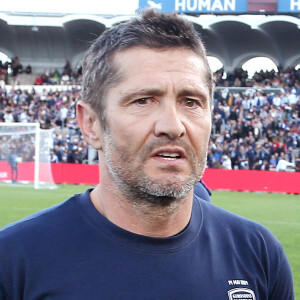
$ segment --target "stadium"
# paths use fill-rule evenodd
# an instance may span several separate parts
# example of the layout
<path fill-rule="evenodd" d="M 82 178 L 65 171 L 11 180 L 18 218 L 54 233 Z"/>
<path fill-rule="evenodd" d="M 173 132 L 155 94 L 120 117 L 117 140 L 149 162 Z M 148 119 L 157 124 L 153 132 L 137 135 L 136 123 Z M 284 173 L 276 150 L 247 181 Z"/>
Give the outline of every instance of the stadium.
<path fill-rule="evenodd" d="M 300 2 L 295 0 L 194 1 L 190 0 L 158 1 L 140 0 L 131 13 L 103 13 L 100 6 L 95 12 L 59 12 L 42 10 L 36 11 L 13 11 L 0 9 L 0 160 L 0 213 L 1 227 L 41 209 L 63 201 L 73 194 L 98 183 L 99 173 L 97 152 L 86 144 L 77 124 L 75 106 L 81 91 L 82 75 L 81 60 L 92 41 L 113 25 L 129 20 L 138 10 L 149 6 L 165 12 L 177 11 L 194 24 L 206 47 L 215 81 L 213 125 L 209 145 L 206 170 L 203 179 L 212 193 L 212 203 L 256 221 L 268 227 L 282 243 L 291 263 L 294 276 L 296 296 L 300 297 L 299 221 L 300 167 L 300 54 Z"/>

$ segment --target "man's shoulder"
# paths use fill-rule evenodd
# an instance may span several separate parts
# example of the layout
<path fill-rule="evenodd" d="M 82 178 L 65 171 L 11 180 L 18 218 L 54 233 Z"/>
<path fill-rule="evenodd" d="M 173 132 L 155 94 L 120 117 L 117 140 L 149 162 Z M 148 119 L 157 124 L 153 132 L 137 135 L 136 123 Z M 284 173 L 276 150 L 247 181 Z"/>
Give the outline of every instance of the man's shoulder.
<path fill-rule="evenodd" d="M 251 247 L 255 247 L 261 245 L 265 247 L 273 247 L 277 249 L 281 249 L 282 247 L 279 241 L 273 234 L 270 230 L 263 225 L 253 220 L 244 217 L 224 209 L 213 204 L 202 201 L 201 206 L 203 211 L 204 225 L 208 227 L 207 231 L 214 231 L 215 236 L 217 234 L 225 239 L 229 239 L 241 245 L 251 245 Z"/>
<path fill-rule="evenodd" d="M 35 237 L 40 236 L 49 232 L 54 231 L 64 224 L 67 220 L 69 216 L 68 211 L 74 209 L 74 203 L 76 199 L 79 195 L 75 195 L 67 200 L 61 203 L 43 210 L 39 211 L 28 216 L 20 220 L 10 224 L 0 229 L 0 244 L 9 241 L 13 242 L 25 240 L 30 241 L 31 237 Z"/>

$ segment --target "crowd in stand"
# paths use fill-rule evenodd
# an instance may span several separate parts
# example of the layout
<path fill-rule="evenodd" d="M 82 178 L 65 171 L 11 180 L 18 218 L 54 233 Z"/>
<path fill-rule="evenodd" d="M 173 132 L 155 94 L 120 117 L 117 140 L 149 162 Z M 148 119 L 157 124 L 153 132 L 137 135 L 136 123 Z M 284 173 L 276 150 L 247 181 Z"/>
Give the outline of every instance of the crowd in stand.
<path fill-rule="evenodd" d="M 243 169 L 269 170 L 277 167 L 279 161 L 283 160 L 289 163 L 285 166 L 294 166 L 296 170 L 299 156 L 300 139 L 299 135 L 300 129 L 300 106 L 299 97 L 295 90 L 282 91 L 279 95 L 272 93 L 266 93 L 256 92 L 252 95 L 241 96 L 239 93 L 235 94 L 229 93 L 226 95 L 216 92 L 214 97 L 215 105 L 215 110 L 213 116 L 213 130 L 210 141 L 208 159 L 208 166 L 212 168 Z"/>
<path fill-rule="evenodd" d="M 215 81 L 217 86 L 227 87 L 221 90 L 217 89 L 214 96 L 213 130 L 210 141 L 208 157 L 208 167 L 215 168 L 237 169 L 276 170 L 284 171 L 290 168 L 300 171 L 299 151 L 300 145 L 300 69 L 290 68 L 284 71 L 280 66 L 277 72 L 273 71 L 267 72 L 259 71 L 250 79 L 245 71 L 236 68 L 233 73 L 229 74 L 224 78 L 223 69 L 215 73 Z M 246 87 L 245 92 L 230 92 L 228 87 Z"/>
<path fill-rule="evenodd" d="M 258 72 L 250 79 L 245 71 L 238 69 L 224 76 L 223 69 L 215 73 L 215 81 L 218 88 L 214 95 L 214 101 L 213 128 L 210 141 L 208 155 L 208 168 L 272 170 L 281 165 L 281 170 L 285 170 L 289 166 L 299 172 L 300 124 L 300 70 L 291 69 L 283 70 L 280 67 L 278 72 Z M 74 88 L 64 91 L 45 91 L 41 93 L 16 88 L 8 92 L 3 86 L 0 90 L 0 122 L 39 122 L 41 127 L 45 129 L 54 128 L 53 140 L 54 144 L 51 154 L 51 162 L 58 162 L 82 163 L 87 162 L 88 147 L 81 135 L 77 125 L 75 113 L 75 103 L 81 90 Z M 80 83 L 82 74 L 80 69 L 74 73 L 68 60 L 61 73 L 56 71 L 41 75 L 42 79 L 34 84 L 64 84 L 63 76 L 66 75 L 71 84 Z M 243 91 L 230 90 L 231 87 L 245 87 Z"/>
<path fill-rule="evenodd" d="M 63 91 L 47 91 L 45 90 L 41 93 L 36 93 L 34 90 L 30 91 L 17 89 L 10 91 L 4 89 L 0 89 L 0 122 L 15 123 L 19 122 L 24 123 L 32 123 L 39 122 L 42 129 L 53 129 L 53 150 L 51 153 L 51 162 L 57 162 L 80 163 L 86 162 L 88 147 L 81 135 L 76 121 L 75 106 L 76 100 L 79 94 L 79 90 L 75 89 Z"/>
<path fill-rule="evenodd" d="M 238 68 L 234 69 L 233 72 L 225 74 L 223 69 L 221 69 L 214 74 L 215 80 L 217 86 L 228 87 L 233 87 L 260 88 L 276 88 L 293 89 L 300 90 L 300 69 L 290 68 L 285 70 L 279 66 L 277 72 L 273 71 L 264 71 L 256 72 L 252 78 L 249 79 L 248 72 L 242 69 Z"/>
<path fill-rule="evenodd" d="M 31 84 L 38 85 L 80 85 L 82 78 L 82 69 L 80 66 L 77 70 L 73 70 L 72 66 L 69 60 L 66 60 L 65 64 L 62 70 L 60 72 L 57 68 L 37 75 L 33 83 Z M 20 84 L 19 75 L 22 74 L 32 74 L 32 68 L 29 64 L 25 67 L 21 64 L 18 57 L 14 57 L 11 62 L 7 62 L 3 63 L 0 59 L 0 81 L 5 84 L 9 84 L 9 74 L 11 75 L 13 84 Z"/>
<path fill-rule="evenodd" d="M 79 85 L 81 84 L 82 76 L 82 68 L 80 67 L 75 71 L 74 72 L 70 62 L 68 59 L 61 73 L 58 69 L 56 69 L 52 72 L 53 71 L 48 72 L 48 71 L 44 73 L 39 75 L 35 78 L 34 85 L 60 85 L 58 84 L 64 85 L 62 84 L 71 85 Z"/>
<path fill-rule="evenodd" d="M 8 84 L 9 75 L 11 75 L 13 83 L 18 85 L 18 75 L 22 73 L 29 74 L 31 74 L 32 70 L 31 66 L 29 65 L 28 65 L 24 68 L 20 61 L 18 57 L 14 57 L 11 61 L 12 62 L 6 61 L 4 64 L 0 59 L 0 87 L 2 87 L 2 88 L 7 84 Z"/>

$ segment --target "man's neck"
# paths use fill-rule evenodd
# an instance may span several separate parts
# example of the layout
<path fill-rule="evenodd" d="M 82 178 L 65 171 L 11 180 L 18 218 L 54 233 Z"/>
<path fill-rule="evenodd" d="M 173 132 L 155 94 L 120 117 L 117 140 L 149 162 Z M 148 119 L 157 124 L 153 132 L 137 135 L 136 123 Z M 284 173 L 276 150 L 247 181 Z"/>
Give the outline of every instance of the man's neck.
<path fill-rule="evenodd" d="M 176 201 L 166 206 L 155 206 L 151 204 L 137 205 L 137 201 L 133 202 L 124 197 L 117 188 L 104 184 L 100 184 L 90 193 L 91 200 L 95 207 L 103 216 L 116 225 L 128 231 L 138 234 L 153 237 L 166 237 L 175 235 L 183 230 L 189 222 L 191 216 L 193 197 L 193 190 L 184 198 Z"/>

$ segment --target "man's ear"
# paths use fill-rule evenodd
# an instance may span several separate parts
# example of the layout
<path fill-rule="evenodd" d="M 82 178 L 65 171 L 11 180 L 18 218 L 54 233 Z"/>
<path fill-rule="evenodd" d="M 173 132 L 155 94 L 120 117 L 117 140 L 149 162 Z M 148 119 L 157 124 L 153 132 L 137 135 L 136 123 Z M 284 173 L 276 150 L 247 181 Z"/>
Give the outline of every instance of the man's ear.
<path fill-rule="evenodd" d="M 87 143 L 93 147 L 94 149 L 98 150 L 102 149 L 102 128 L 98 117 L 94 111 L 90 106 L 89 104 L 84 102 L 80 99 L 77 103 L 77 118 L 78 124 L 83 135 Z"/>

